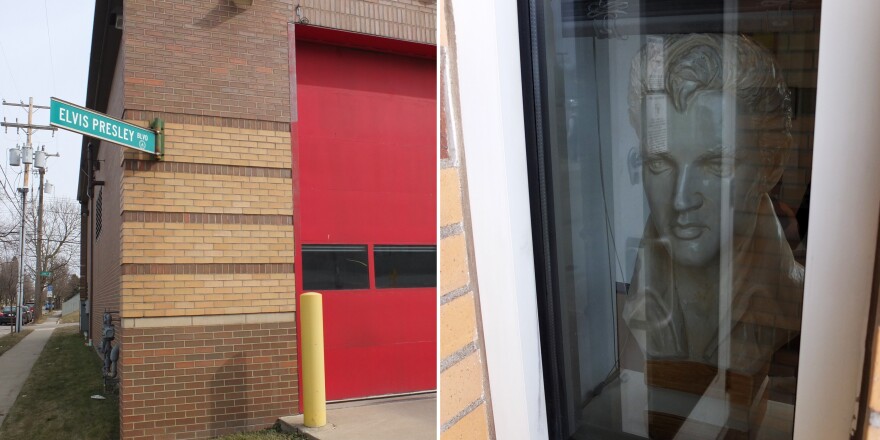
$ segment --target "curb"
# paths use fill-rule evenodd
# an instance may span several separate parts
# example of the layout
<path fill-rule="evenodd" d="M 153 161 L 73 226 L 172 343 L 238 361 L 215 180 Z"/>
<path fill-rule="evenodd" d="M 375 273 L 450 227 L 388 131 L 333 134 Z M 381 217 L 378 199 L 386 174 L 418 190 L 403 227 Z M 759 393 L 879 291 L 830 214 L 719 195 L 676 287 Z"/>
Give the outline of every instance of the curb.
<path fill-rule="evenodd" d="M 320 440 L 319 438 L 312 434 L 304 431 L 300 429 L 301 425 L 297 425 L 289 423 L 280 418 L 276 421 L 275 425 L 285 433 L 293 433 L 302 435 L 305 438 L 311 440 Z"/>

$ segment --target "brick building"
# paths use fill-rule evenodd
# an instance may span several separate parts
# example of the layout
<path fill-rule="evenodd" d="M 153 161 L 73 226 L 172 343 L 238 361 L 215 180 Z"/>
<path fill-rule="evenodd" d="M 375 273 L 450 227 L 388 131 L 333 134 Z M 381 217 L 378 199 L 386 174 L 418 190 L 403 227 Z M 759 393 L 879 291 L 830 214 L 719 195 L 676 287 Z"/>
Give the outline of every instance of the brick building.
<path fill-rule="evenodd" d="M 435 258 L 435 6 L 432 0 L 364 1 L 153 1 L 100 0 L 96 2 L 86 106 L 142 126 L 159 117 L 165 122 L 165 155 L 160 159 L 87 138 L 83 141 L 79 195 L 83 213 L 82 290 L 87 318 L 84 331 L 99 346 L 104 311 L 118 316 L 116 343 L 120 345 L 121 438 L 201 438 L 271 426 L 278 417 L 300 412 L 297 340 L 297 297 L 305 290 L 324 291 L 329 398 L 334 399 L 435 390 L 435 278 L 427 277 L 393 257 L 401 254 L 421 263 Z M 350 269 L 326 255 L 356 258 L 364 269 Z M 345 273 L 345 279 L 322 279 L 327 270 Z"/>

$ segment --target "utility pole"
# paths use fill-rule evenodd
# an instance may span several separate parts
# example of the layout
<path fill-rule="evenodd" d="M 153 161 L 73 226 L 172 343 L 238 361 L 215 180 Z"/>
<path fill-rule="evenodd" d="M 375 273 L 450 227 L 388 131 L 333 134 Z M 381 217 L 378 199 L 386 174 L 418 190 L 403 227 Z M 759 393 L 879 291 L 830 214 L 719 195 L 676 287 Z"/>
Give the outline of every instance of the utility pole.
<path fill-rule="evenodd" d="M 42 243 L 43 221 L 44 183 L 47 156 L 59 157 L 60 153 L 50 154 L 45 154 L 45 145 L 41 150 L 36 153 L 35 158 L 35 166 L 39 172 L 39 186 L 37 224 L 36 260 L 35 289 L 35 307 L 36 319 L 42 315 L 44 305 L 43 292 L 43 276 Z"/>
<path fill-rule="evenodd" d="M 36 277 L 35 290 L 35 319 L 40 317 L 42 313 L 43 303 L 42 253 L 42 236 L 43 204 L 43 191 L 44 185 L 45 167 L 39 169 L 39 188 L 37 222 L 36 263 L 35 272 Z M 42 148 L 44 152 L 45 147 Z"/>
<path fill-rule="evenodd" d="M 21 331 L 22 312 L 21 308 L 23 303 L 24 289 L 25 285 L 24 270 L 26 218 L 26 198 L 29 186 L 30 166 L 33 162 L 32 134 L 37 130 L 48 130 L 55 131 L 56 127 L 36 125 L 33 124 L 33 115 L 35 109 L 50 109 L 50 107 L 42 106 L 35 106 L 33 103 L 33 97 L 30 97 L 27 106 L 23 103 L 16 104 L 3 101 L 3 105 L 22 107 L 27 107 L 28 119 L 27 124 L 19 124 L 16 117 L 16 123 L 8 123 L 4 121 L 0 125 L 7 128 L 12 127 L 17 129 L 24 129 L 27 136 L 27 143 L 21 151 L 20 158 L 25 165 L 24 174 L 24 181 L 23 188 L 18 188 L 21 195 L 21 217 L 20 240 L 19 275 L 16 316 L 16 333 Z"/>
<path fill-rule="evenodd" d="M 16 322 L 16 332 L 21 332 L 22 318 L 22 307 L 25 283 L 24 272 L 25 256 L 26 224 L 26 198 L 29 187 L 30 164 L 28 158 L 32 163 L 32 135 L 33 129 L 26 129 L 27 137 L 27 143 L 23 152 L 24 164 L 25 164 L 23 188 L 20 188 L 22 202 L 21 206 L 22 220 L 21 218 L 20 241 L 19 276 L 19 291 L 17 297 Z M 33 119 L 33 98 L 30 96 L 28 110 L 28 126 L 32 125 Z"/>

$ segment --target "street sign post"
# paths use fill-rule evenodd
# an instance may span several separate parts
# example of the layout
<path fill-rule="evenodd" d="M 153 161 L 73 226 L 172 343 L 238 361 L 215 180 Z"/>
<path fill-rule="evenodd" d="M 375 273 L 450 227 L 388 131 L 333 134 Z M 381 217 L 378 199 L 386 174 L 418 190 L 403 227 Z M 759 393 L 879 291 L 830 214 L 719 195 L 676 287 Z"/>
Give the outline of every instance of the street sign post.
<path fill-rule="evenodd" d="M 114 143 L 126 147 L 156 155 L 162 155 L 161 147 L 157 152 L 157 133 L 152 130 L 143 128 L 129 123 L 59 99 L 52 97 L 50 107 L 50 125 L 87 136 Z"/>

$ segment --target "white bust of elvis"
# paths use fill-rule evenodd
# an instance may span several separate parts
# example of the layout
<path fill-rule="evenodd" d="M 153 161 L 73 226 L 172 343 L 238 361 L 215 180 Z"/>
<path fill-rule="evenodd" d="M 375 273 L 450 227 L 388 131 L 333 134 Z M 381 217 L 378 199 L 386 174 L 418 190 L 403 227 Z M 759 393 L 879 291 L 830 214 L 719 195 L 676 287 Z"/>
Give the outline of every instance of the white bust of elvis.
<path fill-rule="evenodd" d="M 719 366 L 750 375 L 765 370 L 773 353 L 796 334 L 789 323 L 798 321 L 805 269 L 794 259 L 768 195 L 782 175 L 785 158 L 791 146 L 791 107 L 788 90 L 771 54 L 750 39 L 733 35 L 690 34 L 664 36 L 643 48 L 633 61 L 628 101 L 631 122 L 639 137 L 643 182 L 650 212 L 622 316 L 647 360 L 675 359 Z M 779 317 L 788 317 L 789 328 L 783 331 L 776 323 Z"/>

